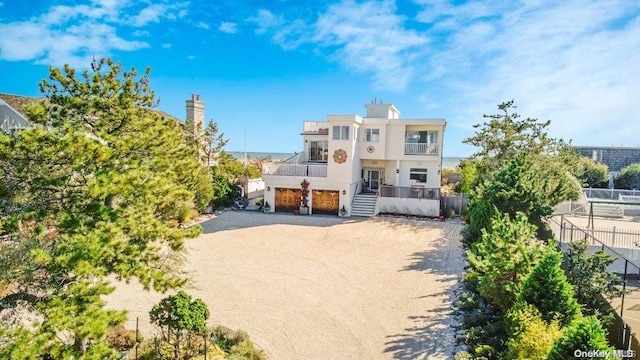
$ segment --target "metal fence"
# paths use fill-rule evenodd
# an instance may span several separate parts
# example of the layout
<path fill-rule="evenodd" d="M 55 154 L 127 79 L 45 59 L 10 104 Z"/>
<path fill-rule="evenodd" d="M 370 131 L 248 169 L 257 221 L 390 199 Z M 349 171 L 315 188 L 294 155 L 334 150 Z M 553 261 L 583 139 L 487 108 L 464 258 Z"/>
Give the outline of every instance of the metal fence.
<path fill-rule="evenodd" d="M 632 312 L 640 311 L 640 268 L 638 261 L 632 261 L 633 257 L 638 258 L 638 248 L 633 245 L 629 248 L 613 247 L 611 242 L 614 231 L 600 231 L 582 228 L 572 223 L 561 214 L 553 216 L 548 222 L 562 251 L 566 253 L 568 248 L 568 243 L 585 240 L 589 246 L 589 252 L 602 251 L 615 259 L 607 271 L 619 274 L 623 281 L 622 289 L 623 293 L 619 298 L 607 299 L 617 315 L 609 328 L 609 340 L 618 350 L 634 350 L 640 355 L 640 344 L 633 329 L 640 329 L 640 318 Z M 622 241 L 618 236 L 618 244 Z M 633 236 L 639 236 L 634 231 Z M 621 232 L 614 232 L 619 236 Z M 608 235 L 609 240 L 605 239 Z"/>

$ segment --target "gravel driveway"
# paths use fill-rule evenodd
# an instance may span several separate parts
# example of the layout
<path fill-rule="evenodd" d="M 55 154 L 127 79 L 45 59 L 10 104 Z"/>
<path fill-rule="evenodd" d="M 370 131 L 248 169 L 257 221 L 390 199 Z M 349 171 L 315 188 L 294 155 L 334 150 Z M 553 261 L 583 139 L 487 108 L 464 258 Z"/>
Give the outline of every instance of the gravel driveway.
<path fill-rule="evenodd" d="M 455 221 L 440 223 L 436 221 L 385 217 L 344 219 L 335 217 L 268 214 L 253 212 L 225 212 L 203 224 L 204 233 L 198 238 L 188 241 L 187 269 L 193 273 L 194 287 L 186 290 L 195 297 L 202 298 L 211 310 L 210 324 L 219 324 L 247 331 L 253 341 L 273 359 L 451 359 L 454 339 L 451 310 L 452 292 L 463 269 L 459 222 Z M 119 284 L 117 290 L 108 300 L 109 307 L 129 310 L 128 328 L 135 327 L 135 318 L 140 317 L 141 331 L 149 337 L 155 331 L 148 323 L 148 310 L 166 295 L 145 292 L 136 284 Z"/>

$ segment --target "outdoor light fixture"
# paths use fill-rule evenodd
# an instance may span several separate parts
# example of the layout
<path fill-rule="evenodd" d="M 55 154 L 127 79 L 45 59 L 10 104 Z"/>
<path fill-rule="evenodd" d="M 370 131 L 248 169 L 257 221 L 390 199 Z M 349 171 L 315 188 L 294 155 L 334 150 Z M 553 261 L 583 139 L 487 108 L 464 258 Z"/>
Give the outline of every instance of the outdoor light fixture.
<path fill-rule="evenodd" d="M 346 190 L 343 190 L 342 193 L 344 195 L 346 195 Z"/>
<path fill-rule="evenodd" d="M 270 191 L 271 190 L 269 186 L 267 187 L 267 191 Z"/>
<path fill-rule="evenodd" d="M 396 169 L 396 174 L 399 174 L 399 169 Z"/>

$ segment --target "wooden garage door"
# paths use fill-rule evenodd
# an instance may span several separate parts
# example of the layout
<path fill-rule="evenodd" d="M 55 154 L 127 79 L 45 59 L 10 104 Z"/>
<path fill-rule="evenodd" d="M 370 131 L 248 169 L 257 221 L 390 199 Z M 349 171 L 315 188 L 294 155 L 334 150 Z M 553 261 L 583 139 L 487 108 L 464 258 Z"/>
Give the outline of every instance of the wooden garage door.
<path fill-rule="evenodd" d="M 318 190 L 312 192 L 312 212 L 315 214 L 326 214 L 337 215 L 339 210 L 339 192 L 337 191 Z"/>
<path fill-rule="evenodd" d="M 275 188 L 275 212 L 291 212 L 299 209 L 301 200 L 301 190 L 299 189 Z"/>

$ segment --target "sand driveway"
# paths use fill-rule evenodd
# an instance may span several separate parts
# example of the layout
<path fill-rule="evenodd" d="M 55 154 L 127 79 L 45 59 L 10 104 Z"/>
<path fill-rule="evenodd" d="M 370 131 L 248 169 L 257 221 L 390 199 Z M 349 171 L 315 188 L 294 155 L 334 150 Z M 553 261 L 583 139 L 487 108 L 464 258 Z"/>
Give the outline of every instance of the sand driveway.
<path fill-rule="evenodd" d="M 188 268 L 193 274 L 195 287 L 187 290 L 191 295 L 203 299 L 211 310 L 210 324 L 220 324 L 247 331 L 254 342 L 266 352 L 270 359 L 451 359 L 454 339 L 453 318 L 451 314 L 452 290 L 463 270 L 459 223 L 385 217 L 347 219 L 321 216 L 301 216 L 247 212 L 226 212 L 203 224 L 204 232 L 199 238 L 188 241 Z M 110 307 L 129 310 L 128 328 L 135 327 L 135 317 L 139 316 L 142 332 L 149 337 L 155 330 L 148 324 L 148 310 L 165 295 L 141 291 L 139 285 L 121 285 L 108 300 Z"/>

